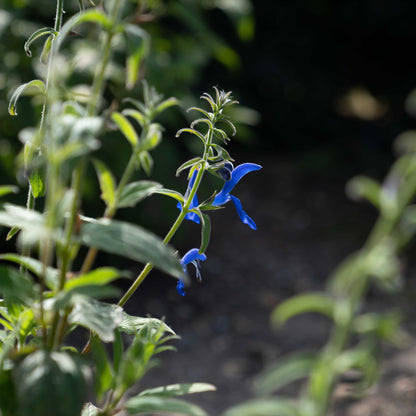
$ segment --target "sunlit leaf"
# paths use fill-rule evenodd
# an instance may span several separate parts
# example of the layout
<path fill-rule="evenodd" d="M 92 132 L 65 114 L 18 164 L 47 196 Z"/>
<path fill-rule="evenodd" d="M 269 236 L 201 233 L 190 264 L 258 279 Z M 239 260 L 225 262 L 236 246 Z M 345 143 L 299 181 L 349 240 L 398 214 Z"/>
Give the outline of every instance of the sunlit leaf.
<path fill-rule="evenodd" d="M 22 94 L 26 94 L 34 90 L 34 88 L 40 90 L 41 94 L 45 94 L 45 90 L 46 90 L 44 82 L 40 80 L 33 80 L 29 82 L 21 85 L 14 91 L 14 93 L 10 99 L 8 108 L 9 114 L 15 116 L 18 114 L 16 108 L 17 102 L 19 98 Z"/>
<path fill-rule="evenodd" d="M 10 185 L 1 185 L 0 188 L 0 197 L 11 193 L 16 193 L 18 192 L 18 188 L 16 186 Z"/>
<path fill-rule="evenodd" d="M 117 204 L 117 207 L 121 208 L 126 207 L 134 207 L 137 203 L 151 195 L 161 188 L 161 184 L 151 181 L 145 181 L 139 181 L 133 182 L 125 186 L 121 194 Z"/>
<path fill-rule="evenodd" d="M 115 180 L 111 172 L 105 164 L 98 159 L 94 159 L 94 164 L 99 180 L 101 192 L 101 197 L 105 203 L 107 207 L 112 207 L 115 203 Z"/>
<path fill-rule="evenodd" d="M 128 313 L 123 312 L 123 318 L 121 322 L 118 327 L 119 330 L 128 334 L 135 334 L 141 330 L 144 326 L 148 326 L 155 329 L 158 329 L 162 327 L 164 331 L 175 335 L 175 333 L 169 326 L 159 319 L 155 318 L 145 317 L 147 318 L 133 316 L 126 314 Z"/>
<path fill-rule="evenodd" d="M 171 397 L 189 394 L 211 391 L 215 391 L 217 389 L 214 385 L 206 383 L 187 383 L 185 384 L 175 384 L 148 389 L 141 392 L 137 397 L 150 396 Z"/>
<path fill-rule="evenodd" d="M 32 56 L 30 49 L 31 44 L 37 39 L 43 36 L 48 35 L 57 35 L 57 33 L 53 28 L 49 27 L 45 27 L 37 30 L 32 34 L 26 42 L 24 46 L 24 49 L 27 55 L 30 57 Z"/>
<path fill-rule="evenodd" d="M 114 112 L 111 116 L 113 120 L 116 124 L 119 129 L 132 146 L 134 147 L 138 144 L 139 140 L 139 138 L 132 124 L 129 122 L 127 118 L 120 113 Z"/>

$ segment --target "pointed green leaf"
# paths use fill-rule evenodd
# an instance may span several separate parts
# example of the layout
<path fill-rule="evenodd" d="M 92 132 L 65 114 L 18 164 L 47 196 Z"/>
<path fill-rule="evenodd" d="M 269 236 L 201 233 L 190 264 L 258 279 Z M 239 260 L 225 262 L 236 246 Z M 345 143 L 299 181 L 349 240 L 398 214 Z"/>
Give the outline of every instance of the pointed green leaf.
<path fill-rule="evenodd" d="M 112 207 L 115 202 L 115 180 L 111 172 L 104 163 L 97 159 L 93 162 L 98 175 L 100 185 L 101 193 L 101 197 L 105 203 L 107 207 Z"/>
<path fill-rule="evenodd" d="M 162 133 L 161 126 L 157 123 L 153 123 L 148 127 L 146 135 L 143 140 L 141 147 L 140 145 L 140 150 L 149 150 L 153 149 L 158 146 L 161 141 L 162 137 Z"/>
<path fill-rule="evenodd" d="M 84 224 L 81 230 L 80 237 L 81 241 L 86 245 L 92 247 L 96 247 L 101 250 L 126 257 L 136 261 L 145 263 L 149 262 L 162 270 L 179 278 L 183 273 L 182 268 L 176 255 L 172 249 L 164 245 L 161 239 L 160 239 L 153 234 L 138 226 L 128 223 L 115 220 L 104 220 L 96 221 Z"/>
<path fill-rule="evenodd" d="M 298 412 L 295 404 L 293 404 L 290 400 L 282 398 L 271 398 L 269 399 L 261 399 L 251 400 L 239 405 L 233 407 L 224 412 L 221 416 L 298 416 Z"/>
<path fill-rule="evenodd" d="M 42 49 L 41 55 L 40 57 L 40 61 L 45 64 L 47 63 L 48 57 L 51 50 L 52 44 L 52 40 L 54 39 L 54 35 L 50 35 L 46 40 Z"/>
<path fill-rule="evenodd" d="M 207 214 L 203 214 L 199 209 L 198 215 L 201 220 L 201 243 L 199 251 L 199 253 L 204 253 L 206 250 L 208 246 L 210 238 L 211 230 L 211 224 L 209 216 Z"/>
<path fill-rule="evenodd" d="M 16 186 L 10 185 L 3 185 L 1 186 L 0 187 L 0 197 L 11 193 L 16 193 L 18 192 L 18 188 Z"/>
<path fill-rule="evenodd" d="M 282 303 L 273 310 L 271 317 L 272 324 L 282 324 L 292 317 L 299 314 L 306 313 L 320 313 L 326 315 L 331 318 L 333 317 L 334 313 L 335 304 L 333 299 L 324 294 L 313 293 L 309 294 L 304 294 L 292 297 Z"/>
<path fill-rule="evenodd" d="M 31 188 L 32 195 L 36 198 L 43 197 L 45 194 L 46 189 L 45 186 L 45 176 L 44 169 L 42 168 L 36 168 L 31 172 L 29 176 L 29 180 Z"/>
<path fill-rule="evenodd" d="M 146 174 L 150 177 L 151 173 L 153 166 L 153 159 L 150 154 L 146 151 L 143 151 L 139 153 L 139 159 L 142 167 Z"/>
<path fill-rule="evenodd" d="M 154 110 L 155 114 L 158 114 L 162 112 L 168 108 L 172 106 L 179 105 L 180 102 L 175 97 L 171 97 L 161 102 Z"/>
<path fill-rule="evenodd" d="M 117 206 L 119 208 L 129 207 L 133 207 L 139 202 L 154 193 L 161 188 L 161 184 L 151 181 L 146 181 L 141 181 L 133 182 L 125 186 L 120 196 Z"/>
<path fill-rule="evenodd" d="M 26 42 L 24 46 L 24 49 L 27 55 L 30 57 L 32 56 L 30 49 L 30 45 L 37 39 L 43 36 L 48 35 L 52 35 L 57 36 L 57 32 L 52 28 L 50 27 L 46 27 L 44 28 L 39 29 L 32 34 Z"/>
<path fill-rule="evenodd" d="M 156 412 L 171 412 L 178 415 L 195 416 L 207 416 L 207 413 L 198 406 L 176 399 L 160 397 L 151 397 L 147 396 L 141 397 L 137 396 L 127 400 L 125 407 L 127 412 L 132 415 L 143 413 Z"/>
<path fill-rule="evenodd" d="M 31 305 L 35 298 L 35 287 L 30 277 L 19 273 L 16 269 L 8 268 L 0 265 L 0 295 L 9 303 L 13 303 L 25 305 Z"/>
<path fill-rule="evenodd" d="M 166 323 L 156 318 L 145 317 L 147 318 L 133 316 L 126 314 L 128 313 L 123 312 L 123 318 L 121 322 L 118 327 L 119 330 L 128 334 L 135 334 L 139 332 L 144 326 L 148 326 L 155 329 L 158 329 L 162 327 L 164 332 L 167 332 L 175 335 L 175 333 Z"/>
<path fill-rule="evenodd" d="M 19 232 L 20 228 L 16 227 L 12 227 L 14 228 L 11 228 L 6 237 L 6 241 L 8 241 L 14 237 L 15 234 Z"/>
<path fill-rule="evenodd" d="M 15 116 L 17 115 L 16 105 L 19 98 L 22 94 L 26 94 L 30 92 L 35 88 L 40 90 L 41 94 L 45 94 L 45 90 L 46 90 L 44 82 L 40 80 L 33 80 L 29 82 L 19 86 L 14 92 L 9 102 L 8 110 L 10 115 Z"/>
<path fill-rule="evenodd" d="M 201 157 L 197 157 L 183 163 L 176 171 L 176 176 L 179 176 L 180 172 L 181 172 L 186 169 L 191 168 L 196 164 L 201 162 L 203 160 Z"/>
<path fill-rule="evenodd" d="M 103 342 L 110 342 L 114 341 L 114 331 L 118 326 L 122 319 L 122 308 L 116 305 L 104 303 L 88 297 L 79 295 L 77 298 L 68 320 L 69 324 L 76 324 L 87 328 L 96 333 Z"/>
<path fill-rule="evenodd" d="M 176 133 L 176 137 L 179 137 L 182 133 L 186 132 L 194 135 L 197 137 L 205 144 L 206 140 L 205 136 L 198 131 L 194 129 L 188 128 L 182 128 Z"/>
<path fill-rule="evenodd" d="M 143 127 L 146 123 L 146 119 L 144 115 L 140 111 L 133 109 L 126 109 L 122 111 L 122 114 L 126 116 L 126 117 L 129 116 L 133 118 Z M 130 99 L 126 99 L 126 100 L 130 101 L 132 100 Z M 136 101 L 137 100 L 133 100 L 131 101 Z"/>
<path fill-rule="evenodd" d="M 126 24 L 124 28 L 124 32 L 126 40 L 127 50 L 126 73 L 127 71 L 126 82 L 127 89 L 131 89 L 135 85 L 139 78 L 142 61 L 148 56 L 150 48 L 150 39 L 148 33 L 136 25 L 130 24 Z"/>
<path fill-rule="evenodd" d="M 184 196 L 178 192 L 177 191 L 164 188 L 154 191 L 156 192 L 154 193 L 165 195 L 175 199 L 176 200 L 182 204 L 184 203 Z"/>
<path fill-rule="evenodd" d="M 268 367 L 257 379 L 255 383 L 255 390 L 258 395 L 268 395 L 276 391 L 282 387 L 294 381 L 307 376 L 311 370 L 316 360 L 316 354 L 301 352 L 279 360 L 276 364 L 268 366 Z"/>
<path fill-rule="evenodd" d="M 171 397 L 189 394 L 191 394 L 209 391 L 214 391 L 217 389 L 214 385 L 206 383 L 188 383 L 184 384 L 175 384 L 148 389 L 141 392 L 138 397 L 148 396 Z"/>
<path fill-rule="evenodd" d="M 134 147 L 138 144 L 139 140 L 139 138 L 133 126 L 128 120 L 127 118 L 120 113 L 116 112 L 114 112 L 111 116 L 113 120 L 116 124 L 119 129 L 132 146 Z"/>
<path fill-rule="evenodd" d="M 108 267 L 103 267 L 94 270 L 86 274 L 67 280 L 65 284 L 65 290 L 69 291 L 75 288 L 83 286 L 94 286 L 92 285 L 100 286 L 104 286 L 119 278 L 120 272 L 116 269 Z"/>

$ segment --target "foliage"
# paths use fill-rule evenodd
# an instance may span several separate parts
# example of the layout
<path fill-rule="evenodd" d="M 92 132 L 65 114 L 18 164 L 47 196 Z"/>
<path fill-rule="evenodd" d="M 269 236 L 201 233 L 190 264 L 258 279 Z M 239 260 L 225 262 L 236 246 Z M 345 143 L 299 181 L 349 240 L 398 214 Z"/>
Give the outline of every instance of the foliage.
<path fill-rule="evenodd" d="M 345 259 L 330 276 L 326 290 L 321 293 L 305 293 L 288 299 L 276 307 L 271 316 L 272 326 L 280 326 L 299 314 L 310 313 L 322 314 L 332 321 L 332 328 L 326 345 L 318 352 L 298 352 L 282 359 L 266 368 L 257 378 L 254 388 L 258 398 L 234 407 L 225 412 L 224 416 L 238 415 L 257 416 L 270 415 L 321 416 L 328 414 L 336 384 L 346 373 L 353 371 L 357 373 L 357 381 L 351 389 L 359 398 L 378 380 L 380 372 L 379 363 L 381 342 L 388 342 L 399 347 L 406 338 L 404 331 L 400 328 L 401 316 L 397 311 L 375 313 L 366 311 L 364 307 L 365 297 L 372 286 L 391 292 L 401 288 L 402 271 L 399 254 L 415 234 L 415 207 L 413 202 L 416 191 L 416 169 L 415 136 L 412 131 L 399 135 L 395 145 L 399 155 L 382 184 L 366 176 L 358 176 L 348 183 L 347 192 L 353 199 L 365 199 L 379 211 L 379 217 L 362 248 Z M 297 400 L 273 396 L 283 387 L 297 380 L 304 380 L 304 386 Z"/>
<path fill-rule="evenodd" d="M 10 229 L 7 238 L 16 240 L 17 251 L 1 254 L 0 281 L 0 415 L 91 415 L 140 414 L 152 412 L 201 416 L 206 414 L 202 409 L 177 398 L 182 395 L 213 390 L 214 386 L 203 383 L 179 384 L 148 389 L 126 400 L 126 395 L 156 362 L 154 356 L 173 347 L 166 343 L 177 338 L 172 329 L 159 319 L 130 316 L 122 308 L 153 268 L 157 267 L 177 279 L 179 293 L 184 296 L 188 263 L 194 264 L 200 280 L 199 260 L 205 260 L 210 237 L 209 212 L 232 200 L 242 221 L 255 229 L 254 221 L 242 210 L 241 202 L 230 192 L 243 176 L 252 171 L 260 169 L 259 165 L 246 163 L 234 168 L 225 146 L 236 130 L 225 110 L 235 103 L 230 93 L 214 89 L 214 96 L 206 93 L 201 97 L 210 108 L 190 108 L 202 116 L 176 134 L 189 133 L 202 142 L 201 155 L 183 164 L 177 172 L 189 170 L 189 182 L 185 194 L 164 187 L 158 182 L 134 178 L 139 169 L 150 177 L 154 162 L 152 152 L 161 142 L 164 128 L 157 120 L 162 113 L 179 103 L 174 97 L 166 99 L 146 82 L 142 82 L 143 100 L 111 95 L 107 86 L 119 87 L 121 78 L 125 86 L 121 92 L 131 89 L 143 78 L 144 64 L 151 57 L 149 43 L 151 35 L 137 24 L 160 6 L 161 2 L 141 2 L 137 5 L 121 0 L 112 0 L 89 8 L 79 1 L 80 11 L 64 20 L 64 0 L 57 0 L 54 27 L 35 28 L 24 46 L 26 53 L 35 57 L 34 45 L 42 40 L 43 44 L 37 78 L 16 87 L 9 101 L 9 113 L 13 116 L 24 114 L 26 109 L 20 108 L 22 95 L 32 95 L 42 108 L 37 127 L 27 126 L 18 134 L 24 145 L 18 158 L 19 168 L 28 183 L 27 207 L 5 201 L 17 188 L 11 185 L 1 186 L 0 225 Z M 160 238 L 142 226 L 115 219 L 120 208 L 132 208 L 155 193 L 172 198 L 178 203 L 178 216 L 164 238 Z M 120 294 L 112 283 L 126 274 L 112 267 L 93 267 L 98 250 L 146 264 L 119 302 L 109 302 Z M 94 166 L 104 208 L 101 219 L 81 214 L 84 199 L 83 184 L 86 170 L 90 163 Z M 181 259 L 169 244 L 185 219 L 201 224 L 201 246 L 190 249 Z M 107 132 L 130 148 L 129 158 L 120 177 L 99 156 L 98 149 L 105 147 Z M 198 202 L 197 191 L 206 173 L 218 175 L 224 182 L 223 187 L 202 203 Z M 67 335 L 83 328 L 91 335 L 83 349 L 71 344 Z M 96 51 L 94 65 L 84 65 L 85 48 Z M 120 72 L 119 53 L 123 54 L 125 69 Z M 93 403 L 86 403 L 89 389 L 94 393 Z M 132 7 L 136 14 L 131 18 Z"/>

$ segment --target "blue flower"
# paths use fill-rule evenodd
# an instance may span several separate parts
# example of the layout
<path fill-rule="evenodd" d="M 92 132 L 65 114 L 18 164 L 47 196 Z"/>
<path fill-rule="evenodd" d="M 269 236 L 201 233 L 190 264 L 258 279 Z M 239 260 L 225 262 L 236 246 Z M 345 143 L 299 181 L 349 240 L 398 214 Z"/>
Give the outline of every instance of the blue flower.
<path fill-rule="evenodd" d="M 233 201 L 238 214 L 242 222 L 246 224 L 255 231 L 257 228 L 255 222 L 249 217 L 242 207 L 241 201 L 236 197 L 230 194 L 230 193 L 243 176 L 252 171 L 258 170 L 262 168 L 260 165 L 249 163 L 244 163 L 234 168 L 231 162 L 226 162 L 223 167 L 218 170 L 217 172 L 225 181 L 223 188 L 215 197 L 214 201 L 212 203 L 213 206 L 220 206 L 225 204 L 230 201 Z M 189 182 L 185 197 L 188 196 L 194 184 L 197 174 L 197 170 L 195 170 Z M 185 218 L 199 224 L 200 220 L 199 216 L 194 212 L 190 212 L 186 214 Z M 192 200 L 189 208 L 192 209 L 198 207 L 199 203 L 196 194 Z M 177 207 L 182 211 L 182 205 L 178 201 Z"/>
<path fill-rule="evenodd" d="M 219 194 L 217 194 L 212 204 L 214 206 L 220 206 L 225 204 L 231 200 L 234 204 L 238 214 L 242 222 L 246 224 L 255 231 L 257 228 L 255 222 L 249 217 L 242 207 L 241 201 L 236 197 L 230 194 L 230 193 L 243 176 L 252 171 L 261 169 L 261 166 L 256 164 L 250 163 L 245 163 L 238 166 L 231 171 L 231 178 L 227 181 L 225 183 L 222 189 Z"/>
<path fill-rule="evenodd" d="M 196 270 L 196 277 L 198 281 L 201 281 L 200 265 L 200 261 L 206 261 L 206 254 L 200 254 L 198 248 L 193 248 L 186 253 L 182 258 L 180 262 L 182 266 L 184 273 L 187 273 L 187 266 L 189 263 L 193 264 Z M 180 279 L 177 284 L 177 291 L 181 296 L 185 296 L 185 287 L 184 282 Z"/>

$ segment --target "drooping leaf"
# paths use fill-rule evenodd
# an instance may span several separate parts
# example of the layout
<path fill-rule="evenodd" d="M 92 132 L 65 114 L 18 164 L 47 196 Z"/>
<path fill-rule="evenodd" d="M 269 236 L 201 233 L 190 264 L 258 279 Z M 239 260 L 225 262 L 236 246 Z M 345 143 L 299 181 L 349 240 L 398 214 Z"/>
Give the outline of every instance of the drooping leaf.
<path fill-rule="evenodd" d="M 80 236 L 81 241 L 86 245 L 92 247 L 96 247 L 101 250 L 129 258 L 133 260 L 145 263 L 149 262 L 164 271 L 176 277 L 180 278 L 183 273 L 182 268 L 178 259 L 173 250 L 169 247 L 165 246 L 161 240 L 153 234 L 138 226 L 128 223 L 115 220 L 106 220 L 102 220 L 86 223 L 82 226 Z"/>
<path fill-rule="evenodd" d="M 175 97 L 171 97 L 167 99 L 158 104 L 154 110 L 155 115 L 156 114 L 159 114 L 168 108 L 172 106 L 179 105 L 179 99 L 178 101 Z"/>
<path fill-rule="evenodd" d="M 147 396 L 141 397 L 137 396 L 127 400 L 125 407 L 127 412 L 132 415 L 153 412 L 170 412 L 178 415 L 195 416 L 207 416 L 206 412 L 198 406 L 176 399 L 161 397 L 155 397 Z"/>
<path fill-rule="evenodd" d="M 271 316 L 271 320 L 273 324 L 282 324 L 292 317 L 299 314 L 306 313 L 312 313 L 312 312 L 324 314 L 332 318 L 333 317 L 335 305 L 334 300 L 325 294 L 312 293 L 310 294 L 303 294 L 288 299 L 275 308 Z"/>
<path fill-rule="evenodd" d="M 154 191 L 156 193 L 168 196 L 175 199 L 176 200 L 182 204 L 184 203 L 184 196 L 178 192 L 177 191 L 164 188 Z"/>
<path fill-rule="evenodd" d="M 9 102 L 8 110 L 10 115 L 15 116 L 18 114 L 16 108 L 17 102 L 19 98 L 22 94 L 26 94 L 36 88 L 40 90 L 41 94 L 45 94 L 46 88 L 44 82 L 36 79 L 24 84 L 20 85 L 14 92 Z"/>
<path fill-rule="evenodd" d="M 118 128 L 124 136 L 130 143 L 134 148 L 138 143 L 139 141 L 139 138 L 133 126 L 127 118 L 120 113 L 116 112 L 114 112 L 111 116 L 113 120 L 116 124 Z"/>
<path fill-rule="evenodd" d="M 161 184 L 151 181 L 143 181 L 139 181 L 133 182 L 125 186 L 120 196 L 117 206 L 119 208 L 129 207 L 133 207 L 139 202 L 154 193 L 159 189 L 161 189 Z"/>
<path fill-rule="evenodd" d="M 113 207 L 115 203 L 115 180 L 111 172 L 105 164 L 99 160 L 95 158 L 94 164 L 99 180 L 101 192 L 101 197 L 105 203 L 107 207 Z"/>
<path fill-rule="evenodd" d="M 24 49 L 27 55 L 30 57 L 32 56 L 30 49 L 31 44 L 37 39 L 43 36 L 48 35 L 52 35 L 56 36 L 58 34 L 57 33 L 53 28 L 49 27 L 45 27 L 35 31 L 29 38 L 26 42 L 24 46 Z"/>
<path fill-rule="evenodd" d="M 269 366 L 257 379 L 255 383 L 255 390 L 258 395 L 268 395 L 276 391 L 280 388 L 294 381 L 302 378 L 308 375 L 316 360 L 316 354 L 300 352 L 302 353 L 297 353 L 279 360 L 276 364 Z"/>
<path fill-rule="evenodd" d="M 171 397 L 197 393 L 210 391 L 214 391 L 217 389 L 214 385 L 206 383 L 187 383 L 185 384 L 175 384 L 148 389 L 141 392 L 138 397 L 148 396 Z"/>
<path fill-rule="evenodd" d="M 179 137 L 182 133 L 186 132 L 196 136 L 197 137 L 205 144 L 206 140 L 205 136 L 198 131 L 194 129 L 188 128 L 182 128 L 176 133 L 176 137 Z"/>
<path fill-rule="evenodd" d="M 43 416 L 52 414 L 63 416 L 78 416 L 81 412 L 86 394 L 86 384 L 81 365 L 75 357 L 68 353 L 64 352 L 51 352 L 43 350 L 38 350 L 24 358 L 13 370 L 13 376 L 17 393 L 18 405 L 17 414 L 20 416 Z"/>
<path fill-rule="evenodd" d="M 183 163 L 176 171 L 176 176 L 179 176 L 180 172 L 181 172 L 186 169 L 191 168 L 195 165 L 200 163 L 202 160 L 202 158 L 201 157 L 197 157 Z"/>
<path fill-rule="evenodd" d="M 74 303 L 74 306 L 68 320 L 70 324 L 77 324 L 87 328 L 96 333 L 103 342 L 112 342 L 114 339 L 114 331 L 118 326 L 122 319 L 122 308 L 116 305 L 104 303 L 88 297 L 79 295 Z"/>
<path fill-rule="evenodd" d="M 240 405 L 234 406 L 223 413 L 222 416 L 298 416 L 298 412 L 295 404 L 293 404 L 290 400 L 282 398 L 271 398 L 269 399 L 257 399 L 248 401 Z"/>
<path fill-rule="evenodd" d="M 126 70 L 127 74 L 126 79 L 126 83 L 127 89 L 131 89 L 138 81 L 143 60 L 148 56 L 150 47 L 150 39 L 148 33 L 136 25 L 130 24 L 126 24 L 124 28 L 127 49 Z"/>
<path fill-rule="evenodd" d="M 82 286 L 92 286 L 94 285 L 99 286 L 103 286 L 107 285 L 118 278 L 120 276 L 120 272 L 116 269 L 108 267 L 103 267 L 94 270 L 86 274 L 70 279 L 66 280 L 65 286 L 65 290 L 69 291 Z"/>

